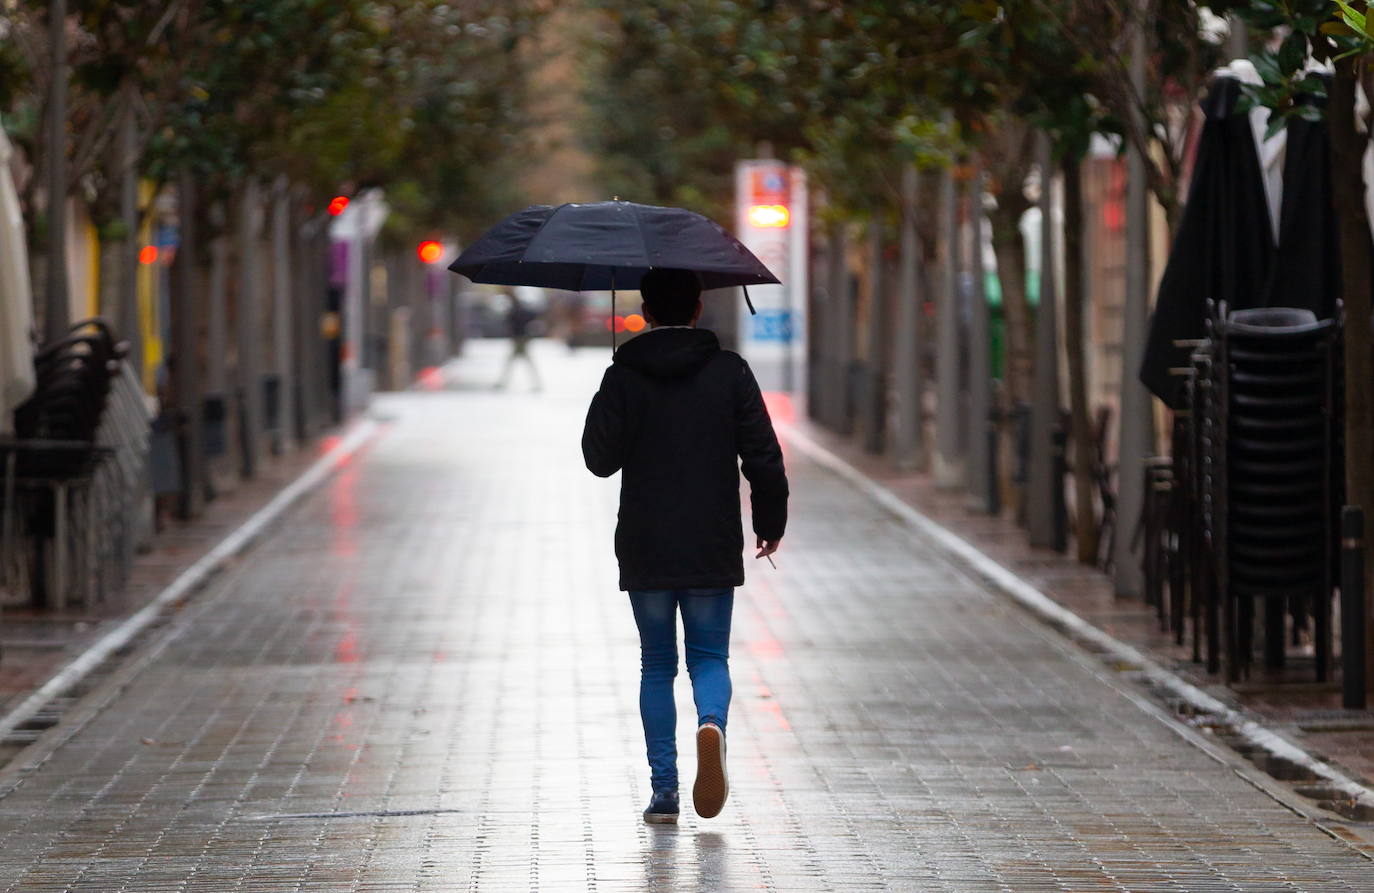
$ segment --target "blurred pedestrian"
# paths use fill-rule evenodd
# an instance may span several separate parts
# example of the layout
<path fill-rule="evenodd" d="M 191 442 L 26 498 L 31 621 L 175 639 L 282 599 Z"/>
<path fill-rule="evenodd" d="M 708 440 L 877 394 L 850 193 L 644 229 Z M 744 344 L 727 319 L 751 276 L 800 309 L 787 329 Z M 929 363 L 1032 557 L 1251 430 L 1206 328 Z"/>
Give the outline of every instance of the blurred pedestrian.
<path fill-rule="evenodd" d="M 522 360 L 527 364 L 534 382 L 533 387 L 535 391 L 542 390 L 542 384 L 537 368 L 529 351 L 529 346 L 532 335 L 531 329 L 537 315 L 523 304 L 518 296 L 512 293 L 507 293 L 509 304 L 506 317 L 506 324 L 511 343 L 511 351 L 506 360 L 497 388 L 504 389 L 509 383 L 513 368 L 517 360 Z"/>
<path fill-rule="evenodd" d="M 781 450 L 751 368 L 738 354 L 721 349 L 714 332 L 694 328 L 702 310 L 697 276 L 683 270 L 653 269 L 642 278 L 643 314 L 651 329 L 618 349 L 589 408 L 582 443 L 586 467 L 601 478 L 622 471 L 619 520 L 615 540 L 622 590 L 628 591 L 641 641 L 640 706 L 653 796 L 643 818 L 650 822 L 675 823 L 679 815 L 674 682 L 678 667 L 676 615 L 682 613 L 687 663 L 697 712 L 697 775 L 693 790 L 693 808 L 705 819 L 719 814 L 728 796 L 725 735 L 731 688 L 728 666 L 728 646 L 734 588 L 743 584 L 743 537 L 739 501 L 739 471 L 750 481 L 753 527 L 760 559 L 777 551 L 786 524 L 788 489 Z"/>
<path fill-rule="evenodd" d="M 579 292 L 573 292 L 568 295 L 565 305 L 567 325 L 565 343 L 570 351 L 576 350 L 577 339 L 583 325 L 587 306 L 585 296 Z"/>

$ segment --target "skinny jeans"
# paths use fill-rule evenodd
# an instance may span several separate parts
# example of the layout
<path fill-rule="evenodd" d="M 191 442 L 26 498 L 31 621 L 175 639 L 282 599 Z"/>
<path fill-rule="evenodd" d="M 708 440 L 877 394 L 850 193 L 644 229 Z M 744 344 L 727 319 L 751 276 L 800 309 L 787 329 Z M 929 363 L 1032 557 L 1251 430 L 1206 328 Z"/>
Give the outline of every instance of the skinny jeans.
<path fill-rule="evenodd" d="M 675 791 L 678 787 L 676 735 L 676 710 L 673 687 L 678 668 L 676 615 L 682 612 L 687 668 L 690 677 L 699 725 L 708 721 L 725 730 L 732 691 L 728 665 L 729 637 L 733 604 L 733 588 L 631 591 L 629 595 L 639 633 L 641 645 L 641 676 L 639 704 L 653 791 Z"/>

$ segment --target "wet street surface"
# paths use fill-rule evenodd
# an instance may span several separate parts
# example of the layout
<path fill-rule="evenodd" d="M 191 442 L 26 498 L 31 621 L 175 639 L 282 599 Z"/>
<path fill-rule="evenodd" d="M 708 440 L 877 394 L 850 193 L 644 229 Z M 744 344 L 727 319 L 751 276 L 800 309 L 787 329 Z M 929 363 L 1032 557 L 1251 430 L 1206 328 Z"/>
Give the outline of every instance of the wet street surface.
<path fill-rule="evenodd" d="M 749 581 L 736 598 L 729 747 L 731 798 L 720 818 L 702 821 L 690 809 L 694 725 L 685 671 L 677 679 L 684 803 L 680 826 L 646 826 L 639 817 L 649 794 L 637 708 L 638 644 L 627 598 L 618 591 L 611 543 L 618 484 L 586 473 L 577 444 L 586 407 L 608 352 L 536 345 L 546 390 L 530 392 L 519 368 L 511 391 L 493 391 L 505 345 L 479 344 L 420 391 L 378 398 L 373 412 L 387 420 L 377 441 L 279 522 L 260 544 L 181 612 L 127 688 L 40 763 L 18 758 L 0 800 L 0 890 L 676 890 L 1153 891 L 1374 890 L 1374 865 L 1188 742 L 1109 683 L 1091 660 L 974 580 L 853 487 L 787 449 L 793 516 L 774 569 L 748 558 Z"/>

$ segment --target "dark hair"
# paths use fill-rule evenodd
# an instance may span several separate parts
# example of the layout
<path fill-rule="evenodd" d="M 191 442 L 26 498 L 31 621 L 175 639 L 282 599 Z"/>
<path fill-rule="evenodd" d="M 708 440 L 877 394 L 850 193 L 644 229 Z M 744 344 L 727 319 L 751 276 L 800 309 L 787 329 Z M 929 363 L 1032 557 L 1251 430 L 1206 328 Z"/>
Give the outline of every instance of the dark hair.
<path fill-rule="evenodd" d="M 644 275 L 640 284 L 640 292 L 649 314 L 658 325 L 689 325 L 699 303 L 701 290 L 699 280 L 694 272 L 672 268 L 652 268 Z"/>

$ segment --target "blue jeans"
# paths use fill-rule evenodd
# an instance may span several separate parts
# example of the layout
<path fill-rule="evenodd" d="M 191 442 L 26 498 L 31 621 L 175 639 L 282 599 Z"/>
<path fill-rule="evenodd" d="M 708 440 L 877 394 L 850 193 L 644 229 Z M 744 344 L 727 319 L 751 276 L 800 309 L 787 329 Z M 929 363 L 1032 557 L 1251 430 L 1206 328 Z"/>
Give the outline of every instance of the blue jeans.
<path fill-rule="evenodd" d="M 699 723 L 711 722 L 725 729 L 732 690 L 728 666 L 729 636 L 733 602 L 733 589 L 704 589 L 629 591 L 641 643 L 640 708 L 653 791 L 677 790 L 676 711 L 673 688 L 678 666 L 676 622 L 677 609 L 682 610 L 687 668 L 690 676 Z"/>

